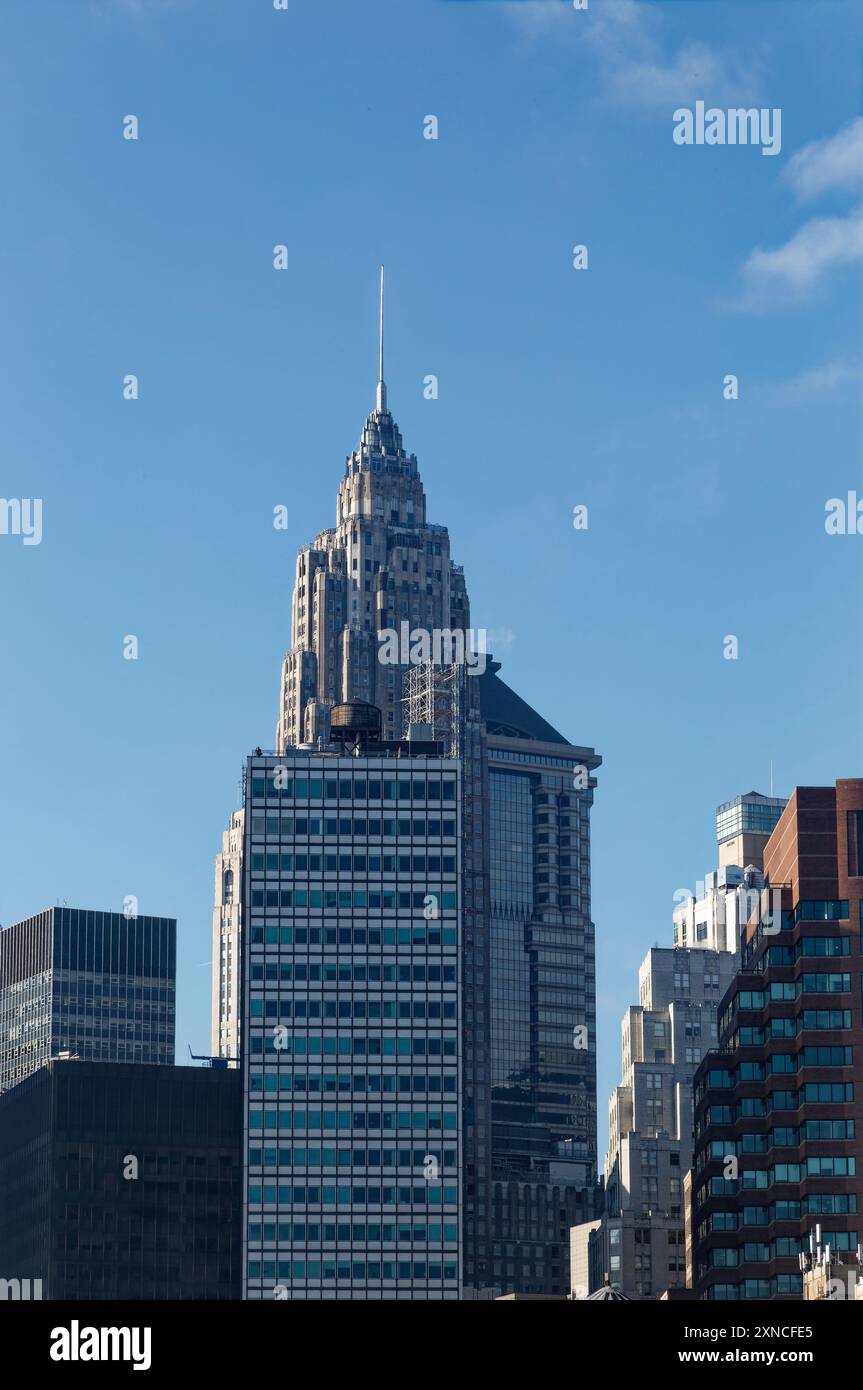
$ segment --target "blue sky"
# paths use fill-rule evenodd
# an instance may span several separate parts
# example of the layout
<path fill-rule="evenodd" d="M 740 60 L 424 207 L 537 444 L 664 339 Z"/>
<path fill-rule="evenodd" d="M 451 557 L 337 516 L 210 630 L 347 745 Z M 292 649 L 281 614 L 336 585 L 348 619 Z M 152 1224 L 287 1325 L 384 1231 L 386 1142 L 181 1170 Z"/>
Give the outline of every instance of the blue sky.
<path fill-rule="evenodd" d="M 0 22 L 0 87 L 4 212 L 0 222 L 2 495 L 44 499 L 42 544 L 0 535 L 3 673 L 0 919 L 6 924 L 55 901 L 117 910 L 134 893 L 142 911 L 178 916 L 180 926 L 178 1052 L 208 1050 L 213 857 L 235 801 L 242 756 L 257 743 L 271 748 L 297 548 L 333 520 L 338 480 L 373 398 L 377 264 L 388 266 L 388 400 L 424 475 L 430 519 L 450 525 L 453 557 L 466 568 L 474 625 L 489 628 L 504 678 L 575 742 L 593 744 L 603 757 L 594 815 L 594 915 L 597 926 L 600 1148 L 608 1093 L 619 1077 L 619 1024 L 648 946 L 669 943 L 673 892 L 714 865 L 714 806 L 749 788 L 777 791 L 861 773 L 861 537 L 825 534 L 826 499 L 861 493 L 861 26 L 855 5 L 822 0 L 569 4 L 482 0 L 292 0 L 285 14 L 257 0 L 6 0 Z M 672 112 L 695 104 L 782 108 L 782 148 L 675 145 Z M 289 245 L 289 270 L 272 270 L 274 244 Z M 125 374 L 139 375 L 140 399 L 122 400 Z M 572 269 L 574 244 L 588 245 L 589 270 Z M 140 659 L 123 660 L 124 635 L 138 635 Z M 589 506 L 589 529 L 573 531 L 574 505 Z M 139 116 L 140 139 L 122 139 L 122 119 Z M 275 505 L 289 507 L 289 531 L 272 529 Z M 422 398 L 426 374 L 439 376 L 439 400 Z M 438 116 L 439 140 L 422 139 L 425 115 Z M 723 400 L 725 375 L 739 377 L 739 400 Z M 727 634 L 739 638 L 738 660 L 722 657 Z"/>

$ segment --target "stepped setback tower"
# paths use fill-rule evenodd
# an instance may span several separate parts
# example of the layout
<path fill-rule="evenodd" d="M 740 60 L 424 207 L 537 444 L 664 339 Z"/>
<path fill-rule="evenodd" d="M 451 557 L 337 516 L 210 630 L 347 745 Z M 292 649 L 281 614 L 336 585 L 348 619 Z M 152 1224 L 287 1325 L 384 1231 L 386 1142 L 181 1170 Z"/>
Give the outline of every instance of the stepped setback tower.
<path fill-rule="evenodd" d="M 292 644 L 282 664 L 275 752 L 256 751 L 244 770 L 244 797 L 218 858 L 214 943 L 219 1054 L 243 1066 L 247 1144 L 245 1298 L 384 1299 L 489 1298 L 500 1292 L 564 1294 L 569 1288 L 569 1228 L 596 1215 L 595 949 L 590 909 L 590 812 L 600 759 L 592 748 L 572 744 L 499 678 L 500 667 L 474 638 L 463 569 L 451 561 L 448 528 L 429 522 L 420 474 L 388 407 L 383 376 L 383 273 L 377 396 L 339 488 L 335 525 L 299 551 L 292 608 Z"/>
<path fill-rule="evenodd" d="M 383 271 L 382 267 L 379 372 L 375 408 L 367 418 L 358 448 L 347 458 L 337 501 L 336 526 L 323 531 L 298 553 L 292 611 L 293 644 L 283 663 L 276 750 L 329 739 L 329 713 L 335 704 L 357 699 L 379 706 L 384 738 L 398 738 L 402 732 L 402 683 L 407 664 L 382 664 L 378 659 L 379 633 L 408 622 L 411 630 L 467 632 L 469 625 L 469 605 L 462 568 L 451 561 L 448 528 L 427 522 L 426 501 L 415 455 L 406 453 L 401 433 L 387 406 L 383 351 Z"/>

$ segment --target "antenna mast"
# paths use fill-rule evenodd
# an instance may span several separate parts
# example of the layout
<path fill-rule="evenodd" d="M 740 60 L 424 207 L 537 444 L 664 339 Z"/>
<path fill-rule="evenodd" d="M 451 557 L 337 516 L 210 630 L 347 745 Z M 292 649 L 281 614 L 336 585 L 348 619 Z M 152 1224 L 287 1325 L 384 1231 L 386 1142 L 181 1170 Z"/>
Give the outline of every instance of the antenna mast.
<path fill-rule="evenodd" d="M 387 410 L 386 399 L 386 388 L 384 382 L 384 265 L 380 266 L 380 300 L 379 323 L 379 375 L 377 389 L 376 407 L 379 412 Z"/>

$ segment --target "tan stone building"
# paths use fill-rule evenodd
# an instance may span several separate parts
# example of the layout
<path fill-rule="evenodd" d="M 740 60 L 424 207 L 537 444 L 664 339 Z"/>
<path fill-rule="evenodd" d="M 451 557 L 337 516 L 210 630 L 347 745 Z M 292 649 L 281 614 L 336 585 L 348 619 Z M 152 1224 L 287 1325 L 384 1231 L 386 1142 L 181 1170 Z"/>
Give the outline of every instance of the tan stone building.
<path fill-rule="evenodd" d="M 242 809 L 232 813 L 230 827 L 222 834 L 222 849 L 215 859 L 214 907 L 213 911 L 211 1047 L 214 1056 L 237 1059 L 239 1055 L 239 975 L 242 890 L 244 813 Z"/>
<path fill-rule="evenodd" d="M 425 497 L 415 455 L 406 453 L 399 429 L 389 411 L 383 375 L 383 332 L 375 407 L 366 420 L 357 449 L 347 457 L 337 500 L 335 527 L 323 531 L 298 553 L 292 608 L 292 646 L 283 660 L 275 751 L 329 737 L 329 712 L 334 704 L 357 699 L 376 705 L 381 709 L 383 738 L 399 738 L 403 732 L 403 677 L 410 664 L 379 661 L 379 634 L 409 624 L 411 630 L 468 632 L 470 617 L 463 569 L 451 561 L 448 528 L 427 522 Z"/>

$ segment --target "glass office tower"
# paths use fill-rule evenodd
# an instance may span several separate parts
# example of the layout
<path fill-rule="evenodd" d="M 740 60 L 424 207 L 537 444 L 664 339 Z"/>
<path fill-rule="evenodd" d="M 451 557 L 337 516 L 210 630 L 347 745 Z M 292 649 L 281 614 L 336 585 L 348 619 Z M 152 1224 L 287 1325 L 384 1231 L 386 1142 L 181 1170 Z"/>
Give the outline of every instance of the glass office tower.
<path fill-rule="evenodd" d="M 245 1101 L 245 1228 L 244 1297 L 251 1299 L 457 1299 L 461 1286 L 460 874 L 460 763 L 417 752 L 405 741 L 398 753 L 354 757 L 301 751 L 250 757 L 246 768 L 245 803 L 242 1059 Z"/>
<path fill-rule="evenodd" d="M 496 1174 L 547 1174 L 550 1160 L 581 1159 L 580 1181 L 591 1180 L 596 1108 L 592 1088 L 594 1049 L 593 957 L 589 907 L 580 921 L 570 903 L 580 898 L 579 857 L 588 854 L 586 812 L 582 828 L 579 800 L 565 775 L 519 770 L 499 771 L 492 762 L 490 789 L 492 993 L 492 1117 Z M 553 836 L 558 856 L 574 860 L 576 868 L 563 872 L 557 862 L 552 883 L 549 843 Z M 558 847 L 562 838 L 576 846 L 566 854 Z M 578 1048 L 578 1026 L 584 1027 L 584 1048 Z"/>
<path fill-rule="evenodd" d="M 491 1285 L 507 1292 L 565 1294 L 569 1288 L 569 1228 L 594 1216 L 597 1161 L 596 1091 L 595 945 L 590 898 L 590 816 L 599 758 L 593 749 L 571 745 L 498 678 L 499 663 L 492 662 L 480 682 L 480 707 L 487 733 L 489 1026 L 491 1155 L 488 1170 L 488 1239 L 474 1279 L 479 1287 Z"/>
<path fill-rule="evenodd" d="M 85 1060 L 173 1064 L 175 1034 L 176 923 L 173 919 L 54 907 L 0 931 L 0 1093 L 12 1087 L 49 1060 L 63 1053 Z"/>

